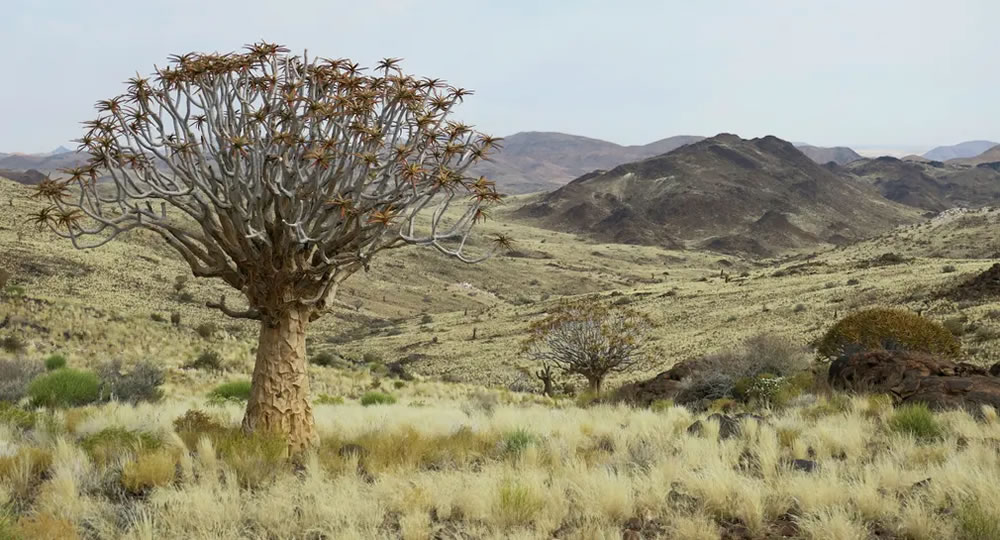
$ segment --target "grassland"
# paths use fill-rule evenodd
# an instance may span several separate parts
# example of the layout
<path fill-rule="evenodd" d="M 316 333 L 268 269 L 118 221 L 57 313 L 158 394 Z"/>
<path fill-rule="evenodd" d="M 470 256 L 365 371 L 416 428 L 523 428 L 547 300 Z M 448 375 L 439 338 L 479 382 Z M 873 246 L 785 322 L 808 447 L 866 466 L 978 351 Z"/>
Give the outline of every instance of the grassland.
<path fill-rule="evenodd" d="M 897 411 L 879 400 L 835 395 L 803 396 L 784 409 L 763 411 L 764 421 L 745 420 L 740 436 L 721 440 L 714 421 L 699 436 L 686 430 L 701 415 L 670 405 L 655 411 L 609 406 L 579 407 L 572 398 L 550 399 L 509 389 L 537 388 L 521 369 L 531 365 L 518 351 L 527 325 L 565 296 L 597 295 L 648 313 L 657 326 L 650 337 L 654 360 L 645 372 L 613 380 L 610 385 L 659 372 L 678 361 L 726 348 L 759 333 L 777 333 L 806 346 L 843 313 L 872 305 L 904 305 L 957 329 L 968 360 L 986 365 L 1000 356 L 1000 298 L 955 303 L 937 293 L 995 263 L 997 212 L 950 215 L 845 248 L 759 261 L 712 253 L 605 244 L 505 221 L 502 214 L 483 229 L 513 234 L 519 253 L 467 268 L 426 251 L 407 248 L 348 281 L 339 307 L 310 330 L 309 355 L 326 352 L 373 360 L 349 369 L 311 366 L 321 446 L 300 463 L 286 463 L 269 453 L 269 441 L 230 438 L 242 412 L 239 403 L 208 404 L 207 395 L 219 383 L 250 375 L 256 333 L 252 324 L 227 320 L 202 304 L 228 291 L 220 284 L 189 279 L 182 299 L 174 289 L 175 276 L 190 274 L 164 247 L 138 233 L 100 249 L 82 253 L 23 223 L 36 205 L 25 188 L 0 180 L 0 266 L 14 275 L 0 302 L 0 320 L 11 317 L 0 334 L 21 339 L 24 351 L 0 354 L 35 361 L 58 351 L 75 367 L 91 367 L 109 359 L 154 361 L 166 368 L 165 401 L 151 406 L 114 404 L 36 413 L 29 426 L 22 416 L 0 415 L 0 503 L 9 513 L 0 532 L 38 538 L 603 538 L 819 538 L 1000 538 L 997 528 L 1000 423 L 991 409 L 981 421 L 960 412 L 938 413 L 934 436 L 919 436 L 893 426 Z M 220 373 L 181 367 L 205 351 L 218 351 L 226 368 Z M 406 357 L 413 381 L 390 379 L 377 366 Z M 207 412 L 211 422 L 188 427 L 174 422 L 192 408 Z M 396 396 L 393 405 L 361 406 L 361 398 L 372 390 Z M 810 459 L 819 465 L 812 473 L 795 469 L 793 459 Z"/>

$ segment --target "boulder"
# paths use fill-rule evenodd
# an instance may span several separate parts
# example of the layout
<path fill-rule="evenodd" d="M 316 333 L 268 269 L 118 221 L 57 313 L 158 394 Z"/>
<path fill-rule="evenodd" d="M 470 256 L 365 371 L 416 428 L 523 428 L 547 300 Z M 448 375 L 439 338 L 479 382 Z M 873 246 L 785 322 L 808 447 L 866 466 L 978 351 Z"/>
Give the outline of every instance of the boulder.
<path fill-rule="evenodd" d="M 654 402 L 660 400 L 672 400 L 678 395 L 682 388 L 682 383 L 669 377 L 666 371 L 648 380 L 629 383 L 624 385 L 617 390 L 612 398 L 613 402 L 624 402 L 635 406 L 648 407 Z"/>
<path fill-rule="evenodd" d="M 883 393 L 891 395 L 897 403 L 924 403 L 935 409 L 962 408 L 978 413 L 984 404 L 1000 408 L 1000 377 L 995 376 L 1000 369 L 983 367 L 963 362 L 955 362 L 926 354 L 903 351 L 869 351 L 834 360 L 829 369 L 829 382 L 833 388 L 849 391 Z"/>

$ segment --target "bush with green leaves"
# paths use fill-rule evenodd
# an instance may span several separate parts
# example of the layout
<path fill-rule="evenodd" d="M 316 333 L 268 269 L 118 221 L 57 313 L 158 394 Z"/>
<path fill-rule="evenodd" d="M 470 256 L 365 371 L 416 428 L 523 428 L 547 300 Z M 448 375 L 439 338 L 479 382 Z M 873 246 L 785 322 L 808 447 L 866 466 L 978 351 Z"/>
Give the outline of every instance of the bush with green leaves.
<path fill-rule="evenodd" d="M 36 362 L 13 359 L 0 359 L 0 402 L 17 403 L 27 395 L 27 388 L 31 381 L 43 371 L 42 365 Z"/>
<path fill-rule="evenodd" d="M 871 350 L 892 349 L 954 357 L 960 353 L 960 343 L 952 333 L 942 325 L 906 309 L 884 308 L 872 308 L 853 313 L 843 318 L 830 328 L 818 344 L 818 352 L 825 357 L 836 357 Z"/>
<path fill-rule="evenodd" d="M 943 430 L 933 413 L 926 404 L 918 403 L 900 406 L 889 419 L 888 426 L 894 432 L 910 435 L 920 440 L 933 440 L 942 436 Z"/>
<path fill-rule="evenodd" d="M 309 361 L 311 364 L 323 367 L 338 367 L 343 365 L 345 363 L 338 356 L 330 352 L 324 351 L 311 357 Z"/>
<path fill-rule="evenodd" d="M 209 322 L 201 323 L 195 328 L 196 332 L 200 337 L 204 339 L 209 339 L 218 331 L 218 327 L 215 323 Z"/>
<path fill-rule="evenodd" d="M 32 405 L 42 407 L 69 407 L 85 405 L 99 401 L 101 384 L 97 375 L 93 372 L 66 368 L 62 368 L 42 375 L 34 379 L 28 386 L 27 393 L 31 400 Z"/>
<path fill-rule="evenodd" d="M 248 380 L 237 380 L 221 384 L 212 390 L 209 395 L 210 399 L 214 401 L 247 401 L 250 396 L 251 382 Z"/>
<path fill-rule="evenodd" d="M 396 398 L 390 394 L 376 391 L 371 391 L 364 394 L 361 398 L 360 402 L 362 406 L 381 405 L 390 405 L 396 403 Z"/>
<path fill-rule="evenodd" d="M 101 398 L 105 400 L 115 400 L 135 404 L 141 402 L 156 402 L 164 396 L 160 387 L 165 381 L 165 374 L 162 368 L 148 361 L 142 361 L 126 371 L 119 360 L 114 360 L 100 366 L 97 371 L 101 384 Z"/>
<path fill-rule="evenodd" d="M 520 454 L 529 447 L 536 444 L 537 440 L 534 434 L 523 428 L 520 428 L 504 433 L 500 442 L 502 454 L 516 456 Z"/>
<path fill-rule="evenodd" d="M 47 371 L 52 371 L 66 367 L 67 361 L 65 357 L 59 354 L 53 354 L 46 358 L 44 362 Z"/>

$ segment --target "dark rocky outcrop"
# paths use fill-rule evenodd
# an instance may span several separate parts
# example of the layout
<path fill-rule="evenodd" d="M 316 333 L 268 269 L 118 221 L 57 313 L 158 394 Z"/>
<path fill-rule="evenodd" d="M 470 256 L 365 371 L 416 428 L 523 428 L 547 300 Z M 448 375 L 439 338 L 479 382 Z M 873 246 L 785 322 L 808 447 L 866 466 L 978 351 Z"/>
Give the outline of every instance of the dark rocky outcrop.
<path fill-rule="evenodd" d="M 983 404 L 1000 408 L 1000 379 L 992 374 L 1000 369 L 986 368 L 962 362 L 955 362 L 921 353 L 901 351 L 871 351 L 840 358 L 834 361 L 829 368 L 829 382 L 833 388 L 849 391 L 883 393 L 890 395 L 898 404 L 923 403 L 935 409 L 962 408 L 978 414 Z"/>

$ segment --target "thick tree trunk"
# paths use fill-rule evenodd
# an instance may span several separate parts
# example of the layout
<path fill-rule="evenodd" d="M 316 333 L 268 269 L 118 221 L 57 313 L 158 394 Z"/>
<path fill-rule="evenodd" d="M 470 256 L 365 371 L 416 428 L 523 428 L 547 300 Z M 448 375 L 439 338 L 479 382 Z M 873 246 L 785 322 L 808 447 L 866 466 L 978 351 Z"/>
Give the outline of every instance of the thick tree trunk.
<path fill-rule="evenodd" d="M 309 387 L 305 343 L 309 312 L 293 310 L 285 314 L 272 324 L 262 322 L 250 396 L 242 426 L 247 431 L 264 430 L 277 432 L 287 438 L 290 452 L 296 454 L 316 443 L 316 438 L 312 408 L 309 399 Z"/>
<path fill-rule="evenodd" d="M 590 393 L 597 395 L 600 394 L 603 378 L 596 376 L 587 376 L 588 384 Z"/>

